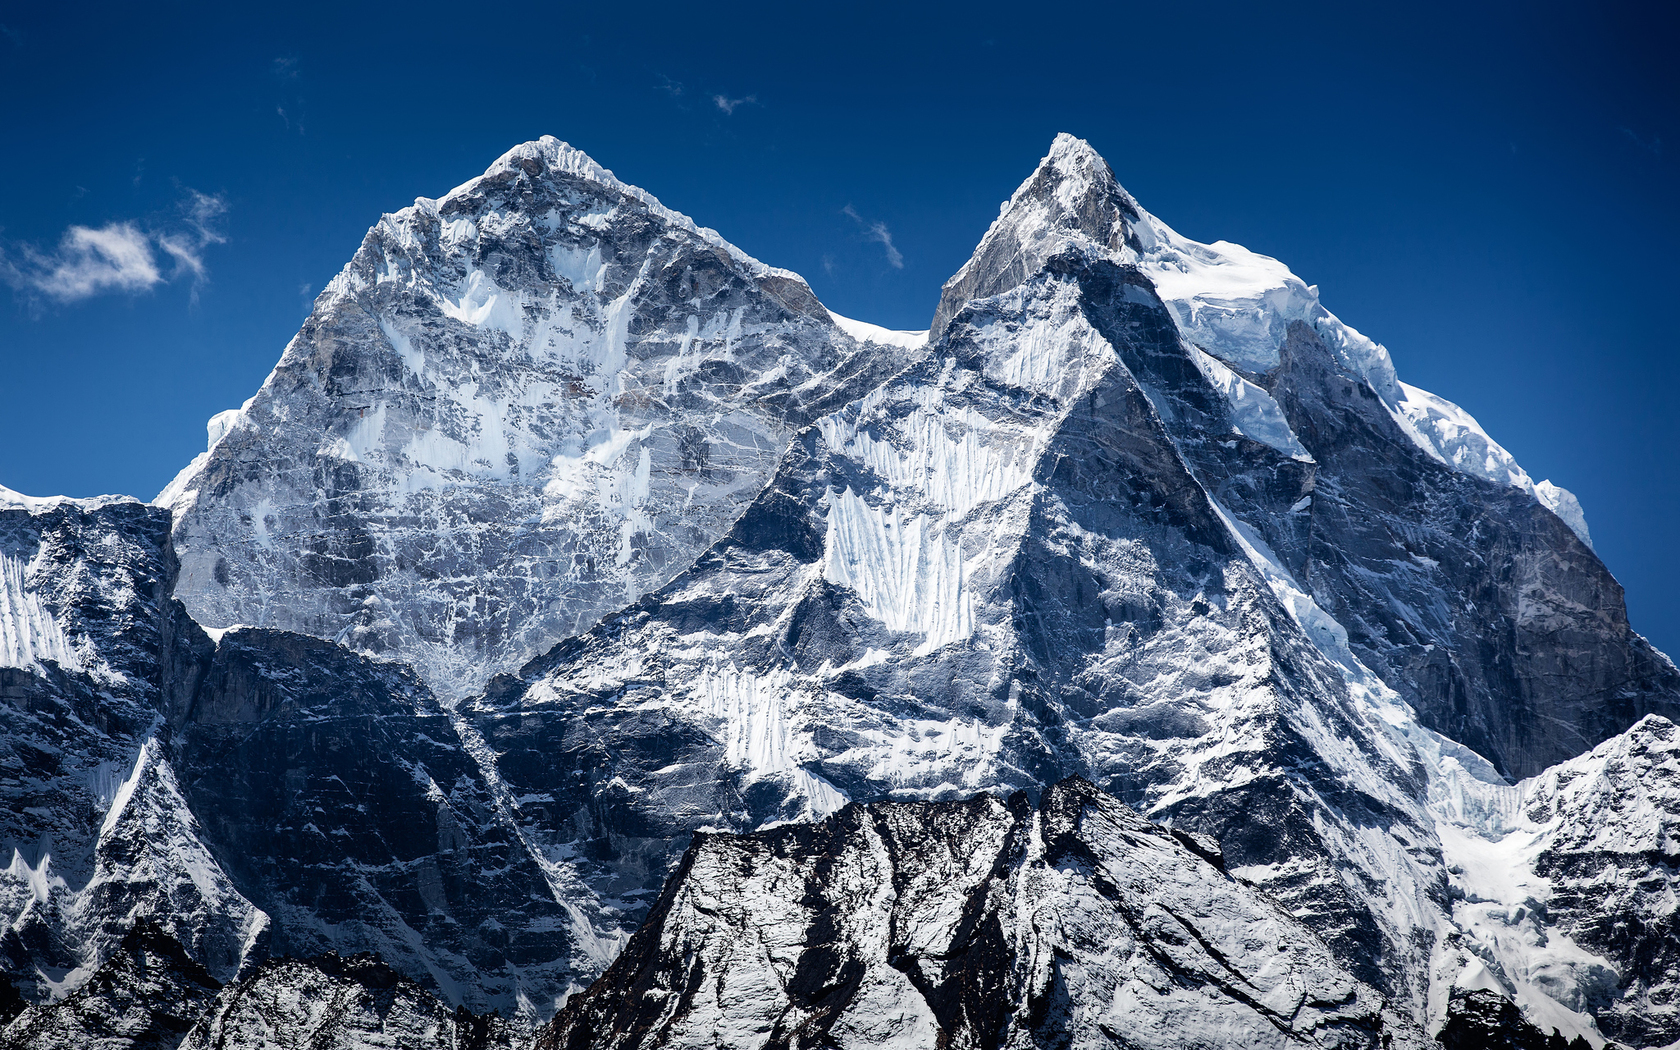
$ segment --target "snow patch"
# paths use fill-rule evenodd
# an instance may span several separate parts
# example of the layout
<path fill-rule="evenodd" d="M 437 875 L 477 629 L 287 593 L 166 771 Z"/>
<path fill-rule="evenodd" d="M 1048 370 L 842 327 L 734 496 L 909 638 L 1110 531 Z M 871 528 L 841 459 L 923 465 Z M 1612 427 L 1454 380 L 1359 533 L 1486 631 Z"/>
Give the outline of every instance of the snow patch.
<path fill-rule="evenodd" d="M 18 559 L 0 553 L 0 666 L 24 668 L 38 667 L 41 661 L 51 661 L 70 669 L 82 669 L 82 663 L 55 615 L 41 601 L 39 595 L 27 586 L 25 565 Z"/>
<path fill-rule="evenodd" d="M 803 819 L 820 819 L 844 806 L 848 799 L 824 780 L 803 768 L 796 760 L 809 749 L 793 730 L 787 703 L 792 674 L 780 667 L 762 674 L 740 670 L 732 662 L 716 662 L 703 670 L 689 693 L 703 714 L 721 724 L 726 760 L 731 767 L 748 771 L 748 783 L 778 774 L 791 781 L 792 793 L 806 800 L 807 811 Z"/>
<path fill-rule="evenodd" d="M 1187 351 L 1209 382 L 1224 395 L 1231 407 L 1235 430 L 1244 436 L 1268 445 L 1299 461 L 1313 463 L 1313 458 L 1301 443 L 1289 425 L 1282 409 L 1267 391 L 1239 375 L 1222 362 L 1196 347 L 1191 346 Z"/>
<path fill-rule="evenodd" d="M 1593 546 L 1583 509 L 1577 497 L 1569 490 L 1555 484 L 1548 479 L 1535 484 L 1534 491 L 1538 500 L 1568 525 L 1590 550 Z"/>
<path fill-rule="evenodd" d="M 860 342 L 874 342 L 912 350 L 921 348 L 928 343 L 929 331 L 898 331 L 845 317 L 828 309 L 828 314 L 834 324 L 852 338 Z"/>
<path fill-rule="evenodd" d="M 896 504 L 873 508 L 849 487 L 841 493 L 827 492 L 828 513 L 823 570 L 826 581 L 852 589 L 865 612 L 891 630 L 922 634 L 925 641 L 913 651 L 919 656 L 970 637 L 974 630 L 974 618 L 957 531 L 923 513 L 908 518 Z"/>

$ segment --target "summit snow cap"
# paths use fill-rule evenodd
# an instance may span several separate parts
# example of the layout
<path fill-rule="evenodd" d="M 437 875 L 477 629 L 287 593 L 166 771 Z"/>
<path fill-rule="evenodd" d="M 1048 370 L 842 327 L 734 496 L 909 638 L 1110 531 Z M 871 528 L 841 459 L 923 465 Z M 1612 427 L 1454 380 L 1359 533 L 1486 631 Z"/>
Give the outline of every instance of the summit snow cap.
<path fill-rule="evenodd" d="M 1307 284 L 1279 261 L 1225 240 L 1204 244 L 1183 236 L 1147 211 L 1120 185 L 1108 163 L 1084 140 L 1063 132 L 1034 171 L 1007 201 L 968 262 L 945 284 L 928 338 L 935 342 L 967 302 L 1012 290 L 1040 270 L 1051 257 L 1070 249 L 1139 268 L 1173 316 L 1183 340 L 1246 378 L 1259 378 L 1277 368 L 1289 325 L 1301 321 L 1312 328 L 1350 378 L 1367 383 L 1399 426 L 1424 453 L 1462 473 L 1527 492 L 1559 517 L 1590 547 L 1585 519 L 1573 494 L 1548 482 L 1542 487 L 1465 410 L 1448 400 L 1400 382 L 1387 349 L 1340 320 L 1320 303 L 1318 286 Z M 1233 411 L 1243 415 L 1246 407 L 1233 398 Z M 1234 382 L 1223 385 L 1246 392 L 1248 388 Z"/>
<path fill-rule="evenodd" d="M 623 181 L 583 151 L 553 136 L 545 135 L 511 148 L 489 166 L 484 174 L 456 187 L 439 199 L 418 198 L 415 207 L 435 212 L 440 203 L 474 193 L 486 182 L 518 171 L 532 176 L 546 173 L 573 176 L 642 203 L 649 212 L 671 225 L 684 229 L 724 252 L 758 277 L 778 275 L 804 282 L 802 278 L 790 271 L 765 265 L 729 242 L 713 229 L 700 226 L 687 215 L 664 206 L 653 194 Z"/>

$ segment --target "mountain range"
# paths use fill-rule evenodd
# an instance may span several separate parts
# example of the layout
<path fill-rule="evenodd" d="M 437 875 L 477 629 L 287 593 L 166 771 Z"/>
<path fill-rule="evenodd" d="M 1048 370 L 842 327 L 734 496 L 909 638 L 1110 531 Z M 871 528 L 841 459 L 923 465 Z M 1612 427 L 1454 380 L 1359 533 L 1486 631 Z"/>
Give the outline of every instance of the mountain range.
<path fill-rule="evenodd" d="M 1634 631 L 1573 494 L 1529 475 L 1459 406 L 1399 381 L 1388 350 L 1342 322 L 1285 265 L 1232 244 L 1191 242 L 1141 207 L 1087 142 L 1060 135 L 943 290 L 928 332 L 893 332 L 831 313 L 799 275 L 764 265 L 552 137 L 515 147 L 475 180 L 380 219 L 250 401 L 209 421 L 208 447 L 155 499 L 0 498 L 0 960 L 0 1047 L 523 1047 L 1668 1047 L 1680 1043 L 1680 670 Z"/>

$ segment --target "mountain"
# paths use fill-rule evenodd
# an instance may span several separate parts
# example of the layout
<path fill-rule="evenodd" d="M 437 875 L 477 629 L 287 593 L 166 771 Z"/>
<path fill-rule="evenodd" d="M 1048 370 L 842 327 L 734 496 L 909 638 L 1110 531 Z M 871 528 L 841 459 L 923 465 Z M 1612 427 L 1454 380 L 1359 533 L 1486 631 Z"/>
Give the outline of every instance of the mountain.
<path fill-rule="evenodd" d="M 649 895 L 686 831 L 822 817 L 850 798 L 945 799 L 980 790 L 1037 790 L 1073 773 L 1087 777 L 1153 818 L 1216 837 L 1236 874 L 1266 889 L 1323 938 L 1358 977 L 1437 1024 L 1468 957 L 1458 948 L 1436 799 L 1506 780 L 1477 744 L 1509 768 L 1533 766 L 1626 729 L 1645 711 L 1675 712 L 1675 669 L 1626 628 L 1618 589 L 1586 544 L 1511 471 L 1498 480 L 1454 468 L 1451 445 L 1429 442 L 1418 405 L 1440 405 L 1393 383 L 1385 353 L 1306 300 L 1252 290 L 1291 316 L 1256 327 L 1278 338 L 1272 362 L 1200 313 L 1198 300 L 1161 273 L 1196 270 L 1235 315 L 1245 272 L 1275 273 L 1239 253 L 1190 245 L 1141 211 L 1084 143 L 1063 138 L 946 289 L 946 326 L 927 358 L 797 436 L 774 478 L 734 529 L 671 584 L 461 708 L 493 751 L 533 838 L 622 901 L 625 872 L 649 872 L 638 891 Z M 1450 696 L 1415 705 L 1414 653 L 1475 671 L 1478 692 L 1455 720 Z M 1549 987 L 1576 1007 L 1604 991 L 1600 977 Z M 1556 675 L 1557 645 L 1579 645 L 1579 677 Z M 1607 964 L 1617 974 L 1643 965 L 1632 953 Z M 1361 610 L 1350 629 L 1334 610 Z M 1403 641 L 1375 632 L 1385 617 Z"/>
<path fill-rule="evenodd" d="M 173 509 L 181 574 L 174 591 L 206 626 L 253 625 L 308 633 L 413 665 L 435 693 L 452 702 L 671 578 L 723 532 L 758 491 L 794 429 L 869 390 L 921 337 L 833 319 L 798 275 L 765 266 L 552 137 L 512 149 L 479 178 L 383 218 L 317 300 L 312 314 L 255 397 L 210 423 L 210 445 L 156 501 Z"/>
<path fill-rule="evenodd" d="M 828 314 L 800 277 L 764 266 L 552 138 L 514 148 L 476 181 L 380 220 L 250 403 L 212 420 L 210 447 L 150 506 L 131 500 L 0 499 L 0 666 L 10 867 L 0 872 L 13 1030 L 69 1046 L 90 1031 L 178 1031 L 188 973 L 200 1008 L 182 1046 L 390 1044 L 687 1045 L 730 1023 L 729 1045 L 872 1041 L 1023 1044 L 1416 1045 L 1429 1034 L 1660 1047 L 1680 1039 L 1675 928 L 1680 671 L 1633 631 L 1573 495 L 1529 476 L 1459 407 L 1399 381 L 1387 351 L 1340 321 L 1285 266 L 1232 244 L 1190 242 L 1141 208 L 1087 143 L 1062 135 L 943 290 L 930 333 L 892 333 Z M 143 928 L 175 970 L 131 966 L 124 938 Z"/>
<path fill-rule="evenodd" d="M 240 983 L 226 987 L 180 1044 L 183 1050 L 244 1050 L 249 1047 L 294 1050 L 365 1050 L 376 1047 L 399 1047 L 403 1050 L 508 1050 L 523 1042 L 500 1017 L 476 1015 L 462 1008 L 451 1009 L 430 993 L 368 954 L 344 958 L 330 954 L 309 959 L 267 960 Z"/>

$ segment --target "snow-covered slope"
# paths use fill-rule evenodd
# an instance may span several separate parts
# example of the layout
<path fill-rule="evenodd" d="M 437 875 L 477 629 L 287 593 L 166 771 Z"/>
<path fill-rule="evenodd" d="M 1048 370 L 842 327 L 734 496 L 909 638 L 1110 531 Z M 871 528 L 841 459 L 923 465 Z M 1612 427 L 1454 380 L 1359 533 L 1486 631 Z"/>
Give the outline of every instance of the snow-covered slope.
<path fill-rule="evenodd" d="M 634 941 L 601 981 L 569 1004 L 537 1041 L 538 1050 L 813 1046 L 1154 1048 L 1425 1047 L 1424 1033 L 1389 1010 L 1379 994 L 1352 979 L 1316 938 L 1269 900 L 1217 868 L 1217 848 L 1146 822 L 1084 781 L 1071 780 L 1049 787 L 1035 810 L 1024 795 L 954 802 L 853 805 L 820 824 L 792 826 L 747 836 L 697 835 Z"/>
<path fill-rule="evenodd" d="M 182 571 L 175 591 L 206 627 L 240 624 L 295 630 L 410 663 L 445 701 L 457 699 L 671 578 L 726 529 L 766 479 L 793 429 L 859 395 L 901 364 L 918 337 L 832 319 L 797 275 L 764 266 L 559 141 L 547 138 L 512 149 L 478 179 L 381 219 L 345 270 L 331 282 L 261 390 L 245 405 L 210 421 L 210 446 L 157 499 L 173 511 Z"/>
<path fill-rule="evenodd" d="M 1458 979 L 1459 986 L 1484 987 L 1510 995 L 1541 1028 L 1600 1042 L 1600 1032 L 1630 1046 L 1665 1046 L 1680 1039 L 1680 777 L 1680 729 L 1666 719 L 1652 715 L 1588 753 L 1513 786 L 1460 781 L 1436 803 L 1445 858 L 1453 877 L 1455 922 L 1464 931 L 1454 944 L 1467 966 Z"/>

